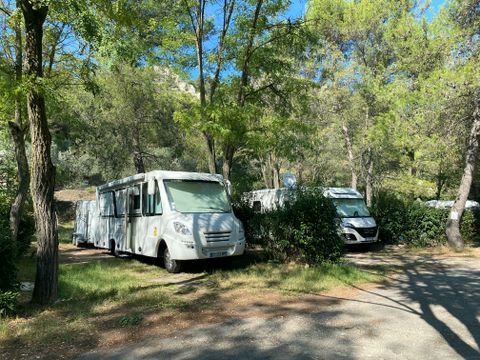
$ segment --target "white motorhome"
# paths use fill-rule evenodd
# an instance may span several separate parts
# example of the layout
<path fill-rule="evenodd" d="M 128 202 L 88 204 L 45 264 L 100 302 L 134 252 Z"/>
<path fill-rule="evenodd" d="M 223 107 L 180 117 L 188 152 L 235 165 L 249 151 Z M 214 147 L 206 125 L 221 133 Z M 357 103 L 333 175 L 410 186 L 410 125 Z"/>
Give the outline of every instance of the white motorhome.
<path fill-rule="evenodd" d="M 202 173 L 161 171 L 153 171 L 113 181 L 98 187 L 95 201 L 84 201 L 77 204 L 76 222 L 73 237 L 73 244 L 90 243 L 97 247 L 109 249 L 113 254 L 128 253 L 160 258 L 169 272 L 180 272 L 182 260 L 191 260 L 233 256 L 243 254 L 245 247 L 245 235 L 242 223 L 234 216 L 226 189 L 226 184 L 222 176 Z"/>
<path fill-rule="evenodd" d="M 332 199 L 336 208 L 337 215 L 340 221 L 338 230 L 346 244 L 353 244 L 372 243 L 378 241 L 379 230 L 374 218 L 370 214 L 361 194 L 356 190 L 349 188 L 325 188 L 323 192 L 325 196 Z M 279 189 L 265 189 L 249 192 L 244 195 L 248 200 L 250 205 L 255 211 L 262 212 L 273 210 L 281 207 L 288 198 L 292 190 L 288 188 L 281 188 Z"/>
<path fill-rule="evenodd" d="M 374 218 L 371 216 L 362 196 L 358 191 L 350 188 L 339 188 L 333 187 L 324 189 L 324 195 L 332 199 L 335 205 L 338 216 L 340 220 L 340 224 L 339 231 L 346 244 L 351 244 L 372 243 L 378 241 L 379 230 Z"/>

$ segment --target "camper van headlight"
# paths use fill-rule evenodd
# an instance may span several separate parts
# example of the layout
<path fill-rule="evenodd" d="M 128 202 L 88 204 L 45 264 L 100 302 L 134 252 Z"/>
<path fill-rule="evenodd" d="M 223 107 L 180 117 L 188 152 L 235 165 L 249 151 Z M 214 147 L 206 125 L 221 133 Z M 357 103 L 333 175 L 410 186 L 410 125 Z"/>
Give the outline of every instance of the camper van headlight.
<path fill-rule="evenodd" d="M 346 222 L 348 223 L 342 223 L 342 226 L 346 228 L 352 228 L 353 230 L 354 226 L 354 225 L 350 223 Z"/>
<path fill-rule="evenodd" d="M 175 231 L 180 234 L 185 235 L 192 235 L 191 231 L 183 224 L 179 222 L 175 222 L 173 223 Z"/>

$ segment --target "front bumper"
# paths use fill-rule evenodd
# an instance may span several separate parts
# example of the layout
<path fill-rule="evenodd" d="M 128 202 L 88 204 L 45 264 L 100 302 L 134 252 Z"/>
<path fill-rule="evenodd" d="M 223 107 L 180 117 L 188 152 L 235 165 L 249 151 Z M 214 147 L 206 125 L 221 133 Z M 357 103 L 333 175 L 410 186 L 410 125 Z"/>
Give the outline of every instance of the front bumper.
<path fill-rule="evenodd" d="M 374 236 L 363 236 L 358 232 L 364 230 L 362 229 L 358 229 L 358 231 L 354 228 L 342 228 L 341 232 L 341 236 L 346 244 L 349 245 L 369 243 L 374 243 L 379 241 L 379 229 L 377 228 Z"/>

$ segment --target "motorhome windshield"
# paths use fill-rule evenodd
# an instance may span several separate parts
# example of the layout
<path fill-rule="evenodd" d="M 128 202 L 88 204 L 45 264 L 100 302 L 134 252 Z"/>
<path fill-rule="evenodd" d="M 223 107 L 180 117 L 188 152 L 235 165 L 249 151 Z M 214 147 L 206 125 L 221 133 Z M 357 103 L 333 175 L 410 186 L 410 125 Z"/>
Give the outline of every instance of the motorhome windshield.
<path fill-rule="evenodd" d="M 332 200 L 335 204 L 338 216 L 342 218 L 361 217 L 370 217 L 369 211 L 363 200 L 358 198 L 337 198 Z"/>
<path fill-rule="evenodd" d="M 220 213 L 231 212 L 231 208 L 227 194 L 223 185 L 218 182 L 183 180 L 164 180 L 171 208 L 182 213 Z"/>

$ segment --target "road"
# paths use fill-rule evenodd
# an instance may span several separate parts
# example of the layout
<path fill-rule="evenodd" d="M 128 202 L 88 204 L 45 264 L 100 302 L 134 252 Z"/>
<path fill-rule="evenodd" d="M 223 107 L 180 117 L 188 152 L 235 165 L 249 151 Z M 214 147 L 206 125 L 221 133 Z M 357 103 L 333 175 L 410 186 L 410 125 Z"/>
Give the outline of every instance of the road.
<path fill-rule="evenodd" d="M 416 256 L 394 255 L 387 259 L 381 256 L 359 254 L 349 257 L 349 261 L 366 266 L 374 266 L 387 261 L 395 270 L 387 283 L 375 288 L 356 289 L 353 296 L 314 295 L 308 297 L 314 308 L 292 310 L 279 316 L 269 317 L 233 318 L 221 324 L 196 326 L 162 339 L 151 339 L 122 348 L 91 352 L 83 355 L 78 359 L 85 360 L 102 358 L 111 360 L 124 359 L 295 359 L 480 359 L 480 259 L 465 257 Z M 325 298 L 331 298 L 332 302 L 325 306 Z"/>

